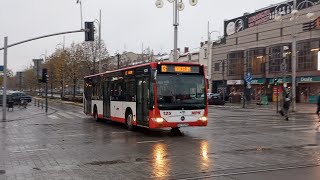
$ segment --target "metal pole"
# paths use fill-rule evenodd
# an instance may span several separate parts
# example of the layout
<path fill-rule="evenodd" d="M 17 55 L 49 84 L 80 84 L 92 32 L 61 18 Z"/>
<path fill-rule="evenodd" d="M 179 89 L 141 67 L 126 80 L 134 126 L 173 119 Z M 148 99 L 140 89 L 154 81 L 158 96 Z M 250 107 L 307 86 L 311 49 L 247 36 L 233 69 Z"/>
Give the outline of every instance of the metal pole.
<path fill-rule="evenodd" d="M 208 78 L 209 90 L 210 94 L 212 92 L 212 88 L 211 75 L 211 50 L 212 50 L 211 47 L 211 40 L 210 25 L 209 20 L 208 22 L 208 58 L 207 67 L 207 71 L 208 75 L 207 73 Z"/>
<path fill-rule="evenodd" d="M 223 83 L 223 102 L 225 102 L 225 90 L 226 92 L 225 81 L 224 75 L 225 67 L 225 60 L 223 60 L 222 63 L 222 69 Z"/>
<path fill-rule="evenodd" d="M 48 83 L 46 80 L 45 87 L 45 112 L 48 112 Z"/>
<path fill-rule="evenodd" d="M 48 37 L 60 35 L 65 34 L 75 33 L 79 32 L 83 32 L 87 31 L 84 29 L 80 29 L 82 30 L 69 31 L 57 33 L 47 35 L 41 36 L 34 38 L 26 40 L 16 43 L 9 45 L 7 45 L 7 48 L 15 46 L 21 44 L 32 41 L 39 39 L 42 39 Z M 0 48 L 0 50 L 4 50 L 4 46 L 3 48 Z"/>
<path fill-rule="evenodd" d="M 279 92 L 278 85 L 276 85 L 277 91 L 276 89 L 277 94 L 276 99 L 277 97 L 276 104 L 276 113 L 280 112 L 279 111 L 278 107 L 279 105 Z"/>
<path fill-rule="evenodd" d="M 4 73 L 3 78 L 3 94 L 2 111 L 2 120 L 6 120 L 6 102 L 7 104 L 6 97 L 7 80 L 7 57 L 8 41 L 8 37 L 4 37 L 4 62 L 3 75 Z"/>
<path fill-rule="evenodd" d="M 178 40 L 178 25 L 179 27 L 178 18 L 178 0 L 175 0 L 174 3 L 174 25 L 173 23 L 174 29 L 174 62 L 177 62 L 178 60 L 177 56 Z"/>
<path fill-rule="evenodd" d="M 103 72 L 102 71 L 101 60 L 101 22 L 102 24 L 101 19 L 101 10 L 100 8 L 99 17 L 99 40 L 98 44 L 99 52 L 98 59 L 99 57 L 99 73 Z"/>
<path fill-rule="evenodd" d="M 282 76 L 283 82 L 283 87 L 282 88 L 284 93 L 284 90 L 284 86 L 286 82 L 286 76 L 285 78 L 286 70 L 286 60 L 283 56 L 283 63 L 282 61 L 283 65 L 282 69 L 283 67 L 282 72 L 283 73 L 282 75 L 283 77 Z M 282 108 L 284 104 L 285 97 L 283 92 L 283 94 L 281 106 Z"/>
<path fill-rule="evenodd" d="M 246 98 L 245 93 L 246 95 L 245 91 L 246 93 L 246 88 L 245 83 L 246 85 L 245 81 L 245 77 L 248 71 L 248 65 L 249 67 L 248 62 L 246 54 L 244 59 L 245 61 L 245 67 L 242 80 L 243 80 L 243 103 L 242 107 L 245 108 L 245 104 Z"/>
<path fill-rule="evenodd" d="M 296 29 L 296 19 L 294 22 L 293 29 L 293 33 L 292 50 L 292 111 L 295 112 L 296 110 L 296 50 L 297 52 L 296 47 L 297 40 Z"/>
<path fill-rule="evenodd" d="M 118 52 L 117 57 L 117 61 L 118 59 L 117 64 L 117 69 L 121 68 L 120 67 L 120 54 Z"/>
<path fill-rule="evenodd" d="M 82 9 L 82 1 L 81 0 L 79 1 L 80 5 L 80 9 L 81 21 L 81 29 L 83 29 L 83 22 Z"/>

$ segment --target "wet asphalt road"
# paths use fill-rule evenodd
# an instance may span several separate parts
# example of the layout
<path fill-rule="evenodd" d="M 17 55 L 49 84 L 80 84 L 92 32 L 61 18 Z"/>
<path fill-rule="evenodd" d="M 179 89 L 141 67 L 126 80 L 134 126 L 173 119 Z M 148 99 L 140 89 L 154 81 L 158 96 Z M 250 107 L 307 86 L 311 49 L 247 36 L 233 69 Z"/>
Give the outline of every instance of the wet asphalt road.
<path fill-rule="evenodd" d="M 208 127 L 181 128 L 181 133 L 172 133 L 169 129 L 163 130 L 149 130 L 140 128 L 133 132 L 127 131 L 123 125 L 110 122 L 94 122 L 91 117 L 83 116 L 82 107 L 50 103 L 55 110 L 46 116 L 38 116 L 17 121 L 0 122 L 0 180 L 5 179 L 220 179 L 296 179 L 320 179 L 320 150 L 319 121 L 318 117 L 312 114 L 300 114 L 291 116 L 290 121 L 285 121 L 273 112 L 268 111 L 248 109 L 249 110 L 210 107 Z M 34 106 L 29 110 L 36 110 Z"/>

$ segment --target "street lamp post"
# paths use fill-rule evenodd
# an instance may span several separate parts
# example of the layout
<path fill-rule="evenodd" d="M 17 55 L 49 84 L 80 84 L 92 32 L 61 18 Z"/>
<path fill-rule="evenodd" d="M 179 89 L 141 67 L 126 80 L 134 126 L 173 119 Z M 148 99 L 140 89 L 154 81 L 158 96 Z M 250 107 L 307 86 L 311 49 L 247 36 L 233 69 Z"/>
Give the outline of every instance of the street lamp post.
<path fill-rule="evenodd" d="M 80 15 L 81 17 L 80 16 L 81 20 L 81 29 L 83 29 L 83 24 L 82 11 L 82 4 L 81 0 L 77 0 L 76 4 L 77 3 L 78 4 L 79 2 L 80 6 Z"/>
<path fill-rule="evenodd" d="M 212 84 L 211 80 L 212 74 L 212 47 L 213 41 L 211 39 L 211 34 L 214 33 L 218 33 L 219 37 L 221 37 L 221 35 L 219 31 L 210 31 L 209 22 L 208 23 L 208 53 L 207 70 L 207 74 L 209 85 L 209 92 L 212 92 Z"/>
<path fill-rule="evenodd" d="M 178 35 L 179 17 L 179 11 L 183 11 L 185 7 L 184 3 L 180 0 L 180 2 L 177 1 L 179 0 L 168 0 L 169 3 L 173 3 L 173 13 L 174 17 L 173 17 L 174 35 L 174 62 L 177 62 L 178 57 L 177 52 L 178 54 Z M 163 0 L 156 0 L 156 2 L 155 3 L 157 8 L 162 8 L 164 4 Z M 190 5 L 193 6 L 197 5 L 198 1 L 199 0 L 189 0 Z"/>
<path fill-rule="evenodd" d="M 121 68 L 120 67 L 120 61 L 121 55 L 118 53 L 116 54 L 117 58 L 117 69 Z"/>
<path fill-rule="evenodd" d="M 62 66 L 61 71 L 62 71 L 61 74 L 62 72 L 61 83 L 61 100 L 64 96 L 64 89 L 65 91 L 64 84 L 64 66 Z M 64 60 L 64 52 L 65 54 L 64 49 L 65 49 L 64 44 L 63 42 L 63 44 L 59 43 L 60 44 L 57 44 L 57 46 L 59 45 L 62 46 L 62 51 L 63 49 L 62 54 L 62 56 L 60 52 L 59 54 L 59 58 L 63 58 L 63 62 Z"/>
<path fill-rule="evenodd" d="M 98 53 L 99 69 L 99 73 L 103 72 L 102 71 L 101 58 L 101 22 L 102 24 L 101 19 L 101 10 L 100 8 L 99 15 L 99 20 L 95 19 L 95 21 L 98 25 L 99 32 L 98 45 Z"/>

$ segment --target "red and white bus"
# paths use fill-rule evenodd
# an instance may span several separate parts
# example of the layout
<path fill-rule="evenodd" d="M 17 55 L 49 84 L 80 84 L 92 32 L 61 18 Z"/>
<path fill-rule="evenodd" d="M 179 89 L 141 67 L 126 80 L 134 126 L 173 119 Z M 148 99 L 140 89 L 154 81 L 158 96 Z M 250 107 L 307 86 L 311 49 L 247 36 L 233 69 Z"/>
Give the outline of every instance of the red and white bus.
<path fill-rule="evenodd" d="M 108 72 L 88 76 L 84 78 L 84 110 L 85 114 L 93 116 L 95 120 L 104 119 L 125 123 L 130 131 L 136 126 L 151 128 L 163 128 L 170 127 L 174 129 L 181 127 L 192 126 L 207 126 L 208 105 L 207 98 L 207 86 L 204 69 L 204 66 L 199 64 L 185 63 L 161 62 L 153 62 Z"/>

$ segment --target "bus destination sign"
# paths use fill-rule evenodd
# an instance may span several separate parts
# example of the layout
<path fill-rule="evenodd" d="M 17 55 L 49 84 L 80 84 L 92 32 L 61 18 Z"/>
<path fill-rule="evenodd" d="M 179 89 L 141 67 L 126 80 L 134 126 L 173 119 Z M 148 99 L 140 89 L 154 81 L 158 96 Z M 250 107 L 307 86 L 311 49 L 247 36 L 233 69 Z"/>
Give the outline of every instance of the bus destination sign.
<path fill-rule="evenodd" d="M 125 71 L 125 75 L 133 75 L 134 73 L 134 71 L 132 70 L 127 70 L 129 71 Z"/>
<path fill-rule="evenodd" d="M 199 66 L 189 66 L 173 65 L 161 65 L 161 68 L 160 69 L 162 73 L 199 73 L 200 71 L 200 70 Z"/>
<path fill-rule="evenodd" d="M 191 71 L 191 67 L 189 66 L 175 66 L 175 72 L 190 73 Z"/>

